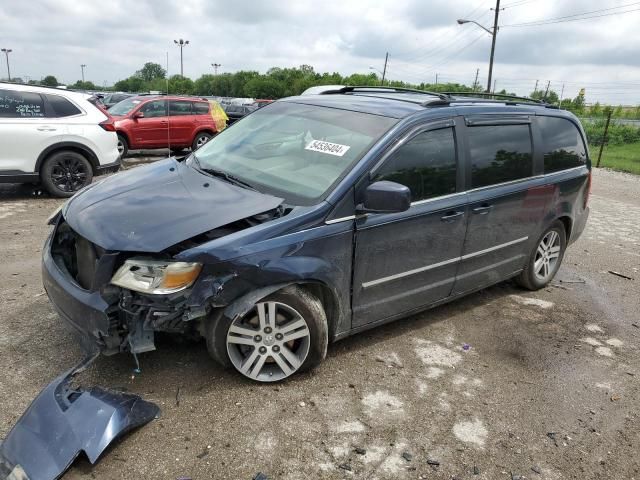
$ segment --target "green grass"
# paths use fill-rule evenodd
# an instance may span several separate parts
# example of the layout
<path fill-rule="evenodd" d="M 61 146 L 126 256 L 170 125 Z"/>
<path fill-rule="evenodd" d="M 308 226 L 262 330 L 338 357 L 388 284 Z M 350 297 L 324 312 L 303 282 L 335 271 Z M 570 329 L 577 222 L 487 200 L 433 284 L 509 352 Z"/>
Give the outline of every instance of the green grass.
<path fill-rule="evenodd" d="M 640 175 L 640 142 L 621 145 L 613 145 L 605 146 L 603 152 L 600 166 L 609 168 L 616 170 Z M 592 165 L 595 167 L 600 146 L 591 146 L 590 150 L 592 161 Z"/>

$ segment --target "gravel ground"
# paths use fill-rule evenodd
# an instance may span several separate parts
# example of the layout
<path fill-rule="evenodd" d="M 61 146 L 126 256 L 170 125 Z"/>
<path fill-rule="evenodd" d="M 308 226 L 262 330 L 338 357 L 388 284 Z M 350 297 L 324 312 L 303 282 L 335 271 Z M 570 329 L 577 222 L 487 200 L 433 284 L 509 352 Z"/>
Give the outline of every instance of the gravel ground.
<path fill-rule="evenodd" d="M 346 478 L 395 479 L 604 479 L 640 479 L 640 314 L 640 178 L 599 169 L 594 175 L 591 218 L 583 237 L 571 247 L 552 287 L 533 293 L 506 282 L 455 302 L 331 345 L 327 359 L 319 369 L 277 385 L 258 385 L 217 366 L 207 355 L 204 345 L 166 338 L 156 351 L 141 356 L 142 373 L 133 374 L 133 360 L 129 354 L 99 359 L 80 379 L 86 385 L 101 385 L 136 393 L 162 406 L 162 416 L 116 443 L 95 467 L 81 457 L 64 478 L 249 479 L 261 471 L 271 479 Z M 82 354 L 51 307 L 40 285 L 40 249 L 49 230 L 44 220 L 61 201 L 34 194 L 29 187 L 0 185 L 0 364 L 5 365 L 0 384 L 0 438 L 6 434 L 37 393 L 58 374 L 78 362 Z M 610 270 L 629 276 L 630 280 L 611 274 Z"/>

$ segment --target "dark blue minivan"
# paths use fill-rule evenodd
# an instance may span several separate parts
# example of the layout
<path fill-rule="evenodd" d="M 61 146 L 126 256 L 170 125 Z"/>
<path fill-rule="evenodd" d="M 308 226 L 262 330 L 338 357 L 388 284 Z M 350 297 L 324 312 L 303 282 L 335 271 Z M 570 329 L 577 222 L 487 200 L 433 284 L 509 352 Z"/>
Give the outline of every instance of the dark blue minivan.
<path fill-rule="evenodd" d="M 63 319 L 74 329 L 85 348 L 108 354 L 127 351 L 136 355 L 153 349 L 156 331 L 203 336 L 213 358 L 258 382 L 277 381 L 317 365 L 326 357 L 327 343 L 451 300 L 513 277 L 525 288 L 536 290 L 548 284 L 559 269 L 567 245 L 579 238 L 587 219 L 591 167 L 583 130 L 574 115 L 548 105 L 516 97 L 432 93 L 391 88 L 345 87 L 320 94 L 287 98 L 253 112 L 183 159 L 172 158 L 111 176 L 82 190 L 49 219 L 53 227 L 43 252 L 43 280 L 46 291 Z"/>

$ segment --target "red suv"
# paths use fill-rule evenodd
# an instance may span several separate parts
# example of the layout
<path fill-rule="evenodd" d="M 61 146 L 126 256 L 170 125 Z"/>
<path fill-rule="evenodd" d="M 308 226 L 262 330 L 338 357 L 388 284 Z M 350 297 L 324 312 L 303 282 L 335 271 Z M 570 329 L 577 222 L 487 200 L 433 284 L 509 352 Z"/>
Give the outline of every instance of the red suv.
<path fill-rule="evenodd" d="M 211 106 L 208 101 L 188 97 L 170 96 L 158 96 L 144 95 L 126 99 L 109 108 L 109 114 L 113 116 L 118 137 L 118 149 L 122 157 L 126 156 L 129 149 L 142 149 L 169 148 L 173 151 L 179 151 L 185 148 L 195 150 L 203 145 L 218 132 L 211 110 Z"/>

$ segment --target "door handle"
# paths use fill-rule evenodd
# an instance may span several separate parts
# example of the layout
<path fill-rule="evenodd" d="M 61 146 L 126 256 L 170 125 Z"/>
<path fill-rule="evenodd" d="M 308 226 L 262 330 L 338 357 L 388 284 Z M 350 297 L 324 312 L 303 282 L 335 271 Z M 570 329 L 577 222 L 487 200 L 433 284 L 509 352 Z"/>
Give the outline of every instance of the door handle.
<path fill-rule="evenodd" d="M 451 211 L 449 212 L 448 212 L 443 216 L 441 218 L 442 221 L 450 221 L 462 216 L 465 213 L 462 211 Z"/>
<path fill-rule="evenodd" d="M 487 215 L 489 212 L 493 207 L 492 205 L 484 204 L 482 206 L 471 209 L 474 214 Z"/>
<path fill-rule="evenodd" d="M 47 132 L 52 131 L 56 131 L 56 128 L 48 127 L 38 127 L 37 129 L 38 131 Z"/>

